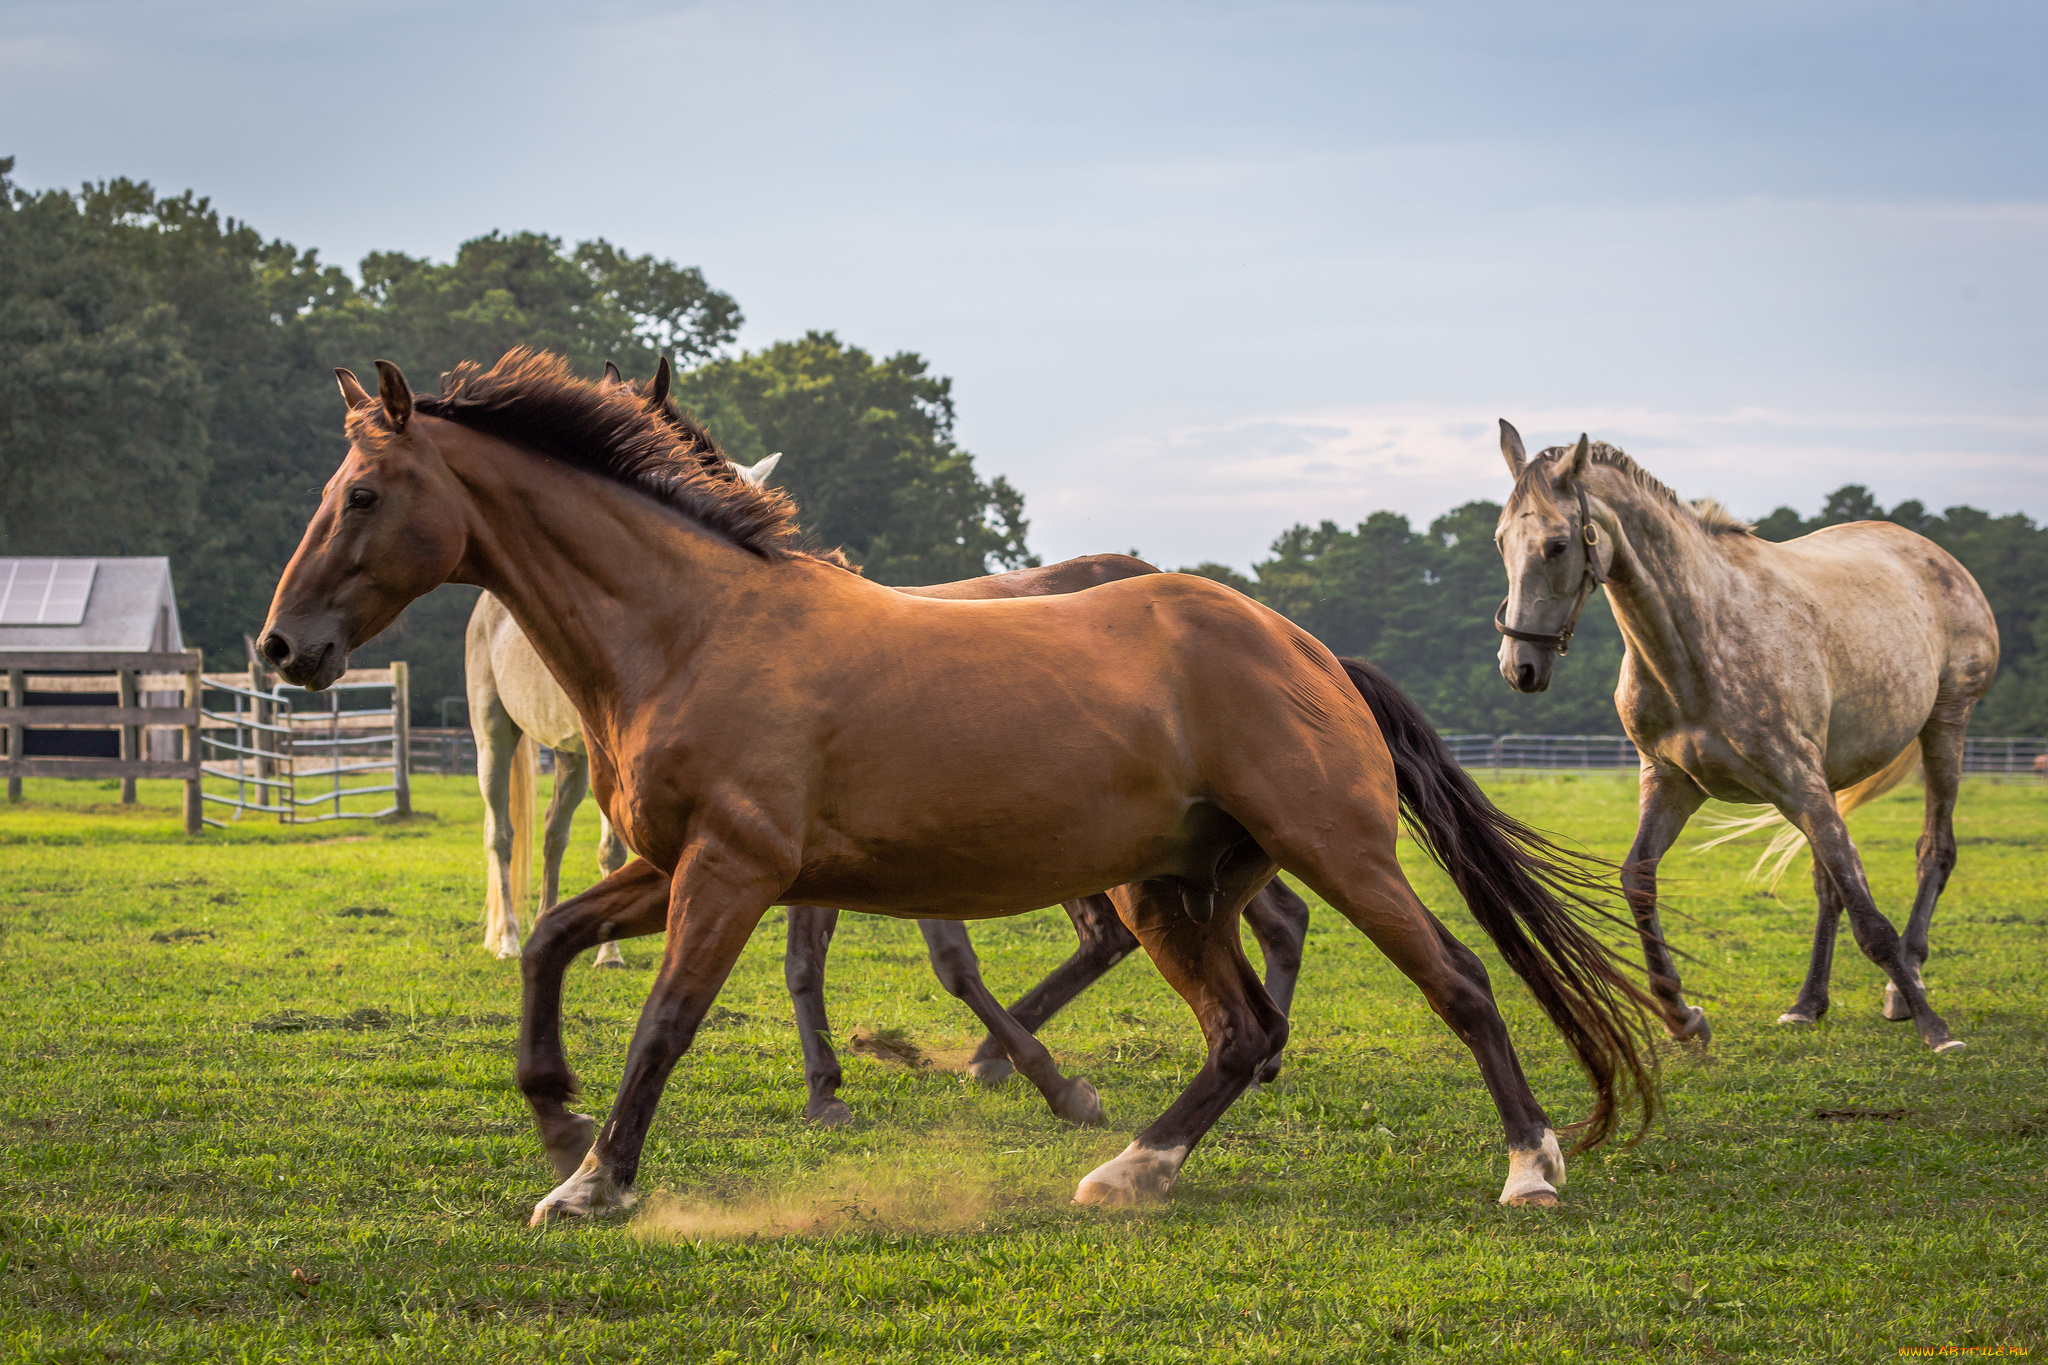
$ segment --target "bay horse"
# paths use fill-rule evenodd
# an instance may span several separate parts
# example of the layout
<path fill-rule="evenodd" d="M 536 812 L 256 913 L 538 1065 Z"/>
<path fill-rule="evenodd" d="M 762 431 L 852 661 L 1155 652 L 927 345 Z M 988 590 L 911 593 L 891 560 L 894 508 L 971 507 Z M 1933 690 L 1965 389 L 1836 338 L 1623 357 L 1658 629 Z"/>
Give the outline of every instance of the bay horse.
<path fill-rule="evenodd" d="M 559 357 L 512 351 L 491 370 L 459 365 L 438 396 L 415 396 L 396 366 L 380 361 L 377 396 L 341 373 L 350 447 L 279 582 L 258 648 L 290 682 L 319 690 L 413 599 L 446 581 L 475 583 L 502 599 L 584 717 L 597 795 L 638 858 L 542 919 L 526 948 L 518 1081 L 551 1150 L 581 1137 L 564 1103 L 577 1087 L 559 1038 L 561 972 L 594 943 L 667 929 L 664 959 L 632 1040 L 614 1106 L 577 1168 L 534 1209 L 535 1223 L 627 1206 L 659 1095 L 758 922 L 773 903 L 816 903 L 907 918 L 991 919 L 1110 889 L 1120 917 L 1200 1022 L 1209 1055 L 1180 1097 L 1123 1151 L 1081 1178 L 1077 1202 L 1131 1202 L 1166 1195 L 1194 1146 L 1284 1043 L 1288 1024 L 1248 965 L 1238 918 L 1250 895 L 1284 868 L 1352 921 L 1404 971 L 1473 1053 L 1504 1127 L 1510 1161 L 1503 1202 L 1552 1206 L 1565 1166 L 1554 1128 L 1523 1076 L 1481 962 L 1421 905 L 1395 856 L 1401 785 L 1388 743 L 1350 673 L 1308 633 L 1225 586 L 1184 574 L 1146 574 L 1072 594 L 969 602 L 902 595 L 803 549 L 788 498 L 725 477 L 630 392 L 577 380 Z M 1581 919 L 1591 908 L 1554 889 L 1571 879 L 1463 808 L 1420 806 L 1473 911 L 1587 1071 L 1596 1096 L 1579 1149 L 1612 1136 L 1626 1091 L 1655 1108 L 1639 1033 L 1645 997 Z"/>
<path fill-rule="evenodd" d="M 479 780 L 487 797 L 486 842 L 491 855 L 490 921 L 503 957 L 519 952 L 517 919 L 499 906 L 524 904 L 523 875 L 530 863 L 534 758 L 530 735 L 537 733 L 559 753 L 555 794 L 547 812 L 542 913 L 554 904 L 560 863 L 573 814 L 585 791 L 585 739 L 573 704 L 499 600 L 484 592 L 471 615 L 468 672 L 472 722 L 478 736 Z M 955 920 L 919 920 L 934 973 L 944 989 L 967 1005 L 988 1030 L 967 1068 L 975 1080 L 994 1085 L 1020 1069 L 1058 1117 L 1086 1125 L 1105 1121 L 1099 1093 L 1086 1079 L 1066 1077 L 1035 1034 L 1056 1012 L 1138 946 L 1106 897 L 1098 894 L 1063 903 L 1079 941 L 1075 954 L 1006 1011 L 987 988 L 965 926 Z M 830 1127 L 853 1121 L 850 1108 L 837 1096 L 844 1077 L 832 1046 L 824 996 L 824 966 L 840 911 L 819 905 L 786 906 L 785 976 L 805 1060 L 806 1119 Z M 1135 556 L 1102 554 L 944 584 L 897 588 L 910 595 L 961 600 L 1059 594 L 1159 570 Z M 1266 988 L 1284 1014 L 1291 1002 L 1307 928 L 1306 904 L 1277 878 L 1252 897 L 1243 914 L 1267 962 Z M 683 413 L 671 397 L 672 372 L 665 357 L 645 385 L 635 386 L 607 361 L 603 384 L 627 388 L 698 451 L 721 453 L 705 428 Z M 747 467 L 728 460 L 724 470 L 744 483 L 763 488 L 782 457 L 777 452 Z M 627 852 L 600 811 L 600 860 L 608 874 L 624 864 Z M 624 966 L 616 940 L 600 944 L 594 966 Z M 1277 1053 L 1260 1068 L 1260 1081 L 1276 1079 L 1283 1059 Z"/>
<path fill-rule="evenodd" d="M 1888 975 L 1885 1017 L 1911 1021 L 1937 1053 L 1963 1046 L 1928 1004 L 1921 976 L 1935 905 L 1956 861 L 1952 823 L 1968 720 L 1996 673 L 2000 643 L 1988 602 L 1967 569 L 1933 542 L 1893 523 L 1863 522 L 1833 526 L 1784 543 L 1767 542 L 1713 502 L 1685 503 L 1615 446 L 1580 440 L 1528 458 L 1517 430 L 1501 421 L 1502 450 L 1515 484 L 1496 531 L 1510 590 L 1497 615 L 1500 671 L 1519 692 L 1544 691 L 1589 592 L 1604 585 L 1626 645 L 1615 701 L 1623 726 L 1641 754 L 1640 825 L 1623 871 L 1664 1026 L 1674 1037 L 1710 1037 L 1704 1011 L 1686 1002 L 1658 920 L 1656 868 L 1692 814 L 1708 799 L 1773 805 L 1811 844 L 1819 911 L 1809 970 L 1797 999 L 1779 1023 L 1813 1023 L 1827 1012 L 1834 943 L 1845 908 L 1858 946 Z M 1917 748 L 1926 772 L 1924 832 L 1918 844 L 1918 891 L 1903 940 L 1878 910 L 1841 812 L 1908 773 Z"/>

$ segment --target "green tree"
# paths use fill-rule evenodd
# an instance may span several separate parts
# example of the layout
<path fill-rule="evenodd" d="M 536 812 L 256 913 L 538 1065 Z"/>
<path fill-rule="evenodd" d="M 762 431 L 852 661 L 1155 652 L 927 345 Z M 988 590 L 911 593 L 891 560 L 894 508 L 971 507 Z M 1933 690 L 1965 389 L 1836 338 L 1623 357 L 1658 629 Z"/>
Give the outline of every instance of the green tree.
<path fill-rule="evenodd" d="M 749 464 L 777 450 L 785 455 L 774 480 L 796 497 L 806 526 L 822 545 L 840 548 L 878 582 L 901 585 L 941 582 L 1038 563 L 1026 546 L 1022 496 L 1001 477 L 985 482 L 975 472 L 972 456 L 954 443 L 951 380 L 931 375 L 926 361 L 909 352 L 878 360 L 827 332 L 811 332 L 801 339 L 706 365 L 682 377 L 676 398 L 703 420 L 732 458 Z"/>

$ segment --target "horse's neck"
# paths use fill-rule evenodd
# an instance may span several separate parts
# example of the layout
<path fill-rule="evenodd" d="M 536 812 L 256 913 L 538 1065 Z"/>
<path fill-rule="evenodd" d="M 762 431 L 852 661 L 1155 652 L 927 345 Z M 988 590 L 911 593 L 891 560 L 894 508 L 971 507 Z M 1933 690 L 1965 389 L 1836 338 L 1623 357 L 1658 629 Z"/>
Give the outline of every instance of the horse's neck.
<path fill-rule="evenodd" d="M 1616 548 L 1606 592 L 1638 675 L 1682 703 L 1699 692 L 1709 675 L 1705 658 L 1719 630 L 1718 606 L 1728 598 L 1724 580 L 1732 570 L 1709 533 L 1684 510 L 1672 506 L 1656 494 L 1638 487 L 1625 474 L 1598 466 L 1589 490 L 1602 509 L 1594 515 L 1615 538 Z"/>
<path fill-rule="evenodd" d="M 674 657 L 691 649 L 732 588 L 747 553 L 706 531 L 681 523 L 642 495 L 588 474 L 471 436 L 441 441 L 450 468 L 472 496 L 468 550 L 454 580 L 481 586 L 498 598 L 588 725 L 606 726 L 636 708 L 659 680 L 647 666 L 649 640 L 660 641 L 657 653 Z"/>

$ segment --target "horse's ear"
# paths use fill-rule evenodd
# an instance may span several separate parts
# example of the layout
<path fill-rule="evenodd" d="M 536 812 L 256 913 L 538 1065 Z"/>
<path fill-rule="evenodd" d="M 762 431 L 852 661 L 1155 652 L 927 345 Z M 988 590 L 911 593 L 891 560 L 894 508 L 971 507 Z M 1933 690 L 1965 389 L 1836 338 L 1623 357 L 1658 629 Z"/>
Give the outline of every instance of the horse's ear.
<path fill-rule="evenodd" d="M 346 404 L 352 410 L 367 405 L 373 401 L 371 397 L 364 389 L 352 371 L 342 367 L 336 367 L 335 373 L 340 390 Z"/>
<path fill-rule="evenodd" d="M 777 452 L 765 457 L 752 467 L 734 466 L 742 482 L 755 487 L 765 487 L 766 481 L 781 458 L 781 453 Z"/>
<path fill-rule="evenodd" d="M 1590 445 L 1588 435 L 1583 432 L 1572 452 L 1568 478 L 1575 480 L 1583 476 L 1589 463 L 1590 455 Z"/>
<path fill-rule="evenodd" d="M 1501 450 L 1512 475 L 1518 482 L 1526 464 L 1526 454 L 1524 444 L 1517 430 L 1506 419 L 1499 419 Z"/>
<path fill-rule="evenodd" d="M 394 432 L 402 432 L 412 414 L 412 390 L 399 368 L 390 361 L 379 359 L 375 363 L 380 375 L 379 395 L 388 421 Z"/>
<path fill-rule="evenodd" d="M 608 360 L 604 364 L 604 382 L 609 385 L 618 385 L 624 382 L 620 371 L 612 361 Z"/>
<path fill-rule="evenodd" d="M 671 368 L 668 360 L 665 356 L 660 359 L 655 375 L 648 385 L 646 392 L 646 400 L 649 407 L 659 409 L 666 403 L 670 387 L 671 377 Z"/>

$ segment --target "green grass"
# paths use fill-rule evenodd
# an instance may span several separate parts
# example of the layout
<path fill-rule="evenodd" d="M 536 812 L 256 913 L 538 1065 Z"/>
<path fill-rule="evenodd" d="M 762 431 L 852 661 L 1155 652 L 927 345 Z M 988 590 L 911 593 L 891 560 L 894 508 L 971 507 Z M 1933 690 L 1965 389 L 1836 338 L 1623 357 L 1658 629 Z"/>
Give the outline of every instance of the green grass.
<path fill-rule="evenodd" d="M 1059 1125 L 1020 1081 L 986 1094 L 939 1067 L 919 1072 L 842 1051 L 856 1126 L 826 1133 L 802 1125 L 802 1080 L 771 915 L 670 1086 L 646 1153 L 642 1187 L 661 1192 L 630 1221 L 529 1232 L 526 1213 L 552 1184 L 511 1076 L 517 968 L 480 952 L 479 806 L 471 782 L 425 777 L 411 822 L 179 833 L 172 786 L 125 810 L 99 784 L 30 783 L 27 804 L 0 808 L 0 1352 L 31 1360 L 1079 1360 L 1875 1360 L 1927 1345 L 2048 1347 L 2048 1008 L 2043 989 L 2048 788 L 1971 781 L 1958 814 L 1962 857 L 1936 926 L 1930 988 L 1967 1051 L 1938 1059 L 1877 1013 L 1880 977 L 1844 937 L 1830 1018 L 1803 1032 L 1773 1027 L 1802 975 L 1813 910 L 1802 861 L 1780 903 L 1740 884 L 1755 847 L 1673 853 L 1665 868 L 1672 939 L 1697 957 L 1686 976 L 1716 1026 L 1712 1053 L 1665 1052 L 1666 1115 L 1639 1145 L 1577 1158 L 1559 1211 L 1502 1210 L 1500 1131 L 1470 1058 L 1362 937 L 1327 911 L 1313 925 L 1285 1080 L 1237 1104 L 1192 1158 L 1170 1205 L 1134 1214 L 1072 1207 L 1072 1183 L 1166 1104 L 1201 1056 L 1191 1018 L 1142 960 L 1128 962 L 1045 1031 L 1062 1064 L 1101 1086 L 1113 1126 L 1086 1132 Z M 829 968 L 835 1030 L 899 1030 L 937 1054 L 973 1044 L 972 1020 L 932 981 L 912 924 L 847 917 Z M 633 971 L 571 975 L 568 1043 L 595 1105 L 608 1103 L 656 947 L 626 944 Z M 1633 777 L 1599 774 L 1497 787 L 1509 809 L 1618 856 L 1634 825 Z M 1909 898 L 1919 793 L 1909 787 L 1854 817 L 1880 901 L 1897 920 Z M 975 929 L 991 985 L 1013 996 L 1071 949 L 1057 910 Z M 1521 987 L 1488 959 L 1536 1092 L 1559 1117 L 1583 1113 L 1586 1090 Z M 1413 869 L 1424 895 L 1469 943 L 1480 937 L 1438 873 Z M 569 881 L 593 876 L 594 808 L 585 806 Z M 1816 1109 L 1909 1110 L 1900 1121 L 1820 1122 Z"/>

